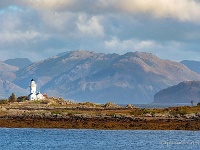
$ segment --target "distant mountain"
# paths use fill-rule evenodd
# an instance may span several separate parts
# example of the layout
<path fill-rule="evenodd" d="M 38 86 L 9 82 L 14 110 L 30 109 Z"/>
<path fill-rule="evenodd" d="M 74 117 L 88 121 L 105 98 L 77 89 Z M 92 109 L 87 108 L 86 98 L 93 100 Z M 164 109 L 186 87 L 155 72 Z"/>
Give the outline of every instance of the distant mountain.
<path fill-rule="evenodd" d="M 27 58 L 16 58 L 14 59 L 9 59 L 4 61 L 4 63 L 14 66 L 15 66 L 21 69 L 22 68 L 26 67 L 31 64 L 33 63 Z"/>
<path fill-rule="evenodd" d="M 16 75 L 15 72 L 20 69 L 19 68 L 15 66 L 12 66 L 0 61 L 0 98 L 8 98 L 11 94 L 13 91 L 14 93 L 16 90 L 19 95 L 25 93 L 26 89 L 25 91 L 23 88 L 21 88 L 13 83 L 11 82 L 16 79 Z"/>
<path fill-rule="evenodd" d="M 15 72 L 18 70 L 19 70 L 19 68 L 14 66 L 12 66 L 0 61 L 0 80 L 7 81 L 5 80 L 12 81 L 16 78 Z"/>
<path fill-rule="evenodd" d="M 7 64 L 1 61 L 0 62 L 0 73 L 9 72 L 14 72 L 18 70 L 20 69 L 18 67 Z"/>
<path fill-rule="evenodd" d="M 131 103 L 148 103 L 153 102 L 154 94 L 160 90 L 183 81 L 196 80 L 200 80 L 200 75 L 190 70 L 184 65 L 180 63 L 167 60 L 163 60 L 149 53 L 130 52 L 123 55 L 98 53 L 87 51 L 71 51 L 73 52 L 68 52 L 64 55 L 52 57 L 32 64 L 26 67 L 21 69 L 16 72 L 16 78 L 13 83 L 24 89 L 28 88 L 28 84 L 33 77 L 36 81 L 40 91 L 51 96 L 59 96 L 68 99 L 73 99 L 77 101 L 91 101 L 101 103 L 109 101 L 122 104 Z"/>
<path fill-rule="evenodd" d="M 11 93 L 15 93 L 17 97 L 18 96 L 21 96 L 28 92 L 28 90 L 22 88 L 11 82 L 7 80 L 3 81 L 4 80 L 0 80 L 0 99 L 4 98 L 8 98 L 11 94 Z"/>
<path fill-rule="evenodd" d="M 192 101 L 196 103 L 200 102 L 200 81 L 188 81 L 186 82 L 182 82 L 177 85 L 172 86 L 166 89 L 164 89 L 155 94 L 154 98 L 154 102 L 157 103 L 190 103 Z"/>
<path fill-rule="evenodd" d="M 200 61 L 186 60 L 184 60 L 179 63 L 181 63 L 188 67 L 189 69 L 199 74 L 200 74 Z"/>

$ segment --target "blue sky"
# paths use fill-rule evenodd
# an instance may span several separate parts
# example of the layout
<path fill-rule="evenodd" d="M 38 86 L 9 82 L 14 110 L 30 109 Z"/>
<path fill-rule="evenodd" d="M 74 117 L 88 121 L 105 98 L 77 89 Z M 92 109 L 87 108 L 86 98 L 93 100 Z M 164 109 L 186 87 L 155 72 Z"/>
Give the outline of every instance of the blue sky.
<path fill-rule="evenodd" d="M 198 0 L 5 0 L 1 0 L 0 5 L 0 60 L 4 60 L 9 58 L 26 57 L 33 61 L 40 60 L 57 54 L 65 51 L 80 50 L 89 50 L 98 52 L 123 54 L 129 52 L 139 51 L 152 53 L 164 59 L 169 59 L 177 61 L 186 59 L 193 60 L 200 60 L 200 1 Z"/>

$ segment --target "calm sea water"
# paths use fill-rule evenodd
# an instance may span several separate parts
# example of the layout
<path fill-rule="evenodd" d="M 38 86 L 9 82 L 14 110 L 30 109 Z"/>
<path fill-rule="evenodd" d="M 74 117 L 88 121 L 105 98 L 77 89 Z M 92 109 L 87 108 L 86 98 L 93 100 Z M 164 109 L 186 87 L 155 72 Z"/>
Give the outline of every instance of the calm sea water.
<path fill-rule="evenodd" d="M 171 150 L 184 150 L 188 149 L 192 150 L 196 150 L 200 149 L 200 132 L 196 131 L 163 131 L 157 130 L 153 131 L 147 130 L 75 130 L 53 129 L 27 129 L 5 128 L 0 128 L 0 149 L 5 150 L 39 150 L 73 150 L 137 150 L 141 149 L 146 150 L 162 150 L 166 149 Z"/>

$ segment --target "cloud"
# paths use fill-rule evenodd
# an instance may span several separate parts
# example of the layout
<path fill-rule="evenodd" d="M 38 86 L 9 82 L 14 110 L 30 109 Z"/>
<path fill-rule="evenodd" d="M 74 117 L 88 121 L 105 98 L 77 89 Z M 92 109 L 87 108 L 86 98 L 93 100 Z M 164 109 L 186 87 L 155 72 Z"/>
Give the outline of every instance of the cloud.
<path fill-rule="evenodd" d="M 35 31 L 31 31 L 25 32 L 15 31 L 17 32 L 7 32 L 1 33 L 0 42 L 1 43 L 7 43 L 5 44 L 11 43 L 9 44 L 13 43 L 16 43 L 20 41 L 33 40 L 41 36 L 41 34 Z M 45 37 L 43 36 L 42 36 L 43 38 Z"/>
<path fill-rule="evenodd" d="M 120 1 L 122 0 L 109 0 L 111 1 L 103 0 L 99 0 L 99 1 L 102 5 L 103 6 L 108 9 L 114 9 L 117 13 L 118 11 L 135 14 L 141 13 L 144 14 L 150 14 L 154 17 L 161 18 L 172 18 L 177 19 L 181 21 L 189 21 L 198 22 L 200 21 L 199 17 L 200 11 L 200 4 L 198 1 L 192 0 L 126 0 Z"/>
<path fill-rule="evenodd" d="M 78 0 L 7 0 L 5 1 L 1 1 L 0 4 L 0 8 L 4 8 L 9 6 L 12 5 L 22 6 L 27 7 L 31 7 L 39 9 L 59 10 L 68 8 L 69 7 L 74 7 L 78 2 Z"/>
<path fill-rule="evenodd" d="M 58 35 L 64 34 L 68 33 L 68 34 L 74 30 L 75 26 L 75 20 L 77 19 L 77 15 L 72 14 L 74 13 L 68 12 L 63 12 L 57 13 L 49 11 L 44 11 L 43 13 L 39 14 L 40 22 L 40 27 L 43 31 L 52 33 L 56 33 Z"/>
<path fill-rule="evenodd" d="M 58 11 L 65 10 L 69 8 L 73 8 L 76 7 L 77 3 L 78 5 L 78 1 L 76 0 L 21 0 L 22 3 L 23 1 L 23 3 L 34 7 L 35 8 L 39 9 L 43 9 L 47 10 L 46 9 L 54 11 Z"/>
<path fill-rule="evenodd" d="M 200 21 L 199 17 L 200 11 L 200 2 L 197 0 L 122 0 L 94 0 L 96 1 L 90 0 L 80 0 L 82 1 L 76 0 L 10 0 L 8 1 L 4 1 L 0 2 L 0 8 L 6 7 L 10 5 L 16 5 L 24 7 L 27 7 L 35 9 L 39 11 L 59 11 L 57 12 L 64 11 L 84 12 L 87 13 L 99 13 L 101 14 L 106 12 L 109 13 L 122 13 L 124 12 L 134 14 L 142 13 L 147 15 L 150 14 L 154 17 L 161 18 L 172 18 L 177 19 L 181 21 L 189 21 L 198 22 Z"/>
<path fill-rule="evenodd" d="M 156 43 L 157 42 L 148 40 L 146 41 L 141 41 L 134 39 L 132 39 L 121 41 L 117 38 L 115 37 L 113 38 L 111 38 L 113 39 L 109 41 L 105 41 L 104 44 L 106 48 L 107 49 L 113 52 L 122 53 L 132 51 L 146 51 L 144 50 L 149 51 L 147 50 L 152 49 L 156 47 Z"/>
<path fill-rule="evenodd" d="M 189 57 L 188 52 L 196 57 L 199 51 L 200 29 L 200 2 L 196 0 L 7 0 L 5 1 L 0 1 L 0 48 L 1 54 L 12 53 L 14 54 L 19 53 L 24 56 L 32 54 L 32 60 L 49 57 L 65 50 L 74 50 L 81 49 L 92 50 L 100 52 L 116 52 L 122 54 L 129 51 L 143 51 L 155 53 L 162 57 L 176 58 L 185 56 L 186 58 Z M 173 52 L 179 53 L 176 56 Z M 6 59 L 2 55 L 1 59 Z"/>
<path fill-rule="evenodd" d="M 88 19 L 86 15 L 80 15 L 78 18 L 78 22 L 76 24 L 79 31 L 83 34 L 84 34 L 83 36 L 87 35 L 85 36 L 97 37 L 103 37 L 104 35 L 104 27 L 101 25 L 99 20 L 101 19 L 97 18 L 99 17 L 93 16 L 92 17 Z"/>
<path fill-rule="evenodd" d="M 121 40 L 115 37 L 110 40 L 104 42 L 104 46 L 108 53 L 114 53 L 123 54 L 127 52 L 135 52 L 135 51 L 152 53 L 157 56 L 163 59 L 168 59 L 176 61 L 180 61 L 185 59 L 190 60 L 200 60 L 200 57 L 198 48 L 198 44 L 196 45 L 192 43 L 187 44 L 182 42 L 172 41 L 167 41 L 163 43 L 160 43 L 156 41 L 150 40 L 143 41 L 141 40 L 135 39 Z"/>

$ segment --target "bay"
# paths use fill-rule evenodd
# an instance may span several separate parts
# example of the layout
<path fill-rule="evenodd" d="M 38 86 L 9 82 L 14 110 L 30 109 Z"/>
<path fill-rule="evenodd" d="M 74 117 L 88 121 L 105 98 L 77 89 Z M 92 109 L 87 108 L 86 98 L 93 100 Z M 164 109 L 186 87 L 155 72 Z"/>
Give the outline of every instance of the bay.
<path fill-rule="evenodd" d="M 50 150 L 63 150 L 67 149 L 72 150 L 111 150 L 137 150 L 141 149 L 146 150 L 157 150 L 161 149 L 178 150 L 189 149 L 194 150 L 200 148 L 200 131 L 186 131 L 152 130 L 80 130 L 76 129 L 72 130 L 62 129 L 43 129 L 21 128 L 0 128 L 0 149 L 11 150 L 41 150 L 45 149 Z"/>

